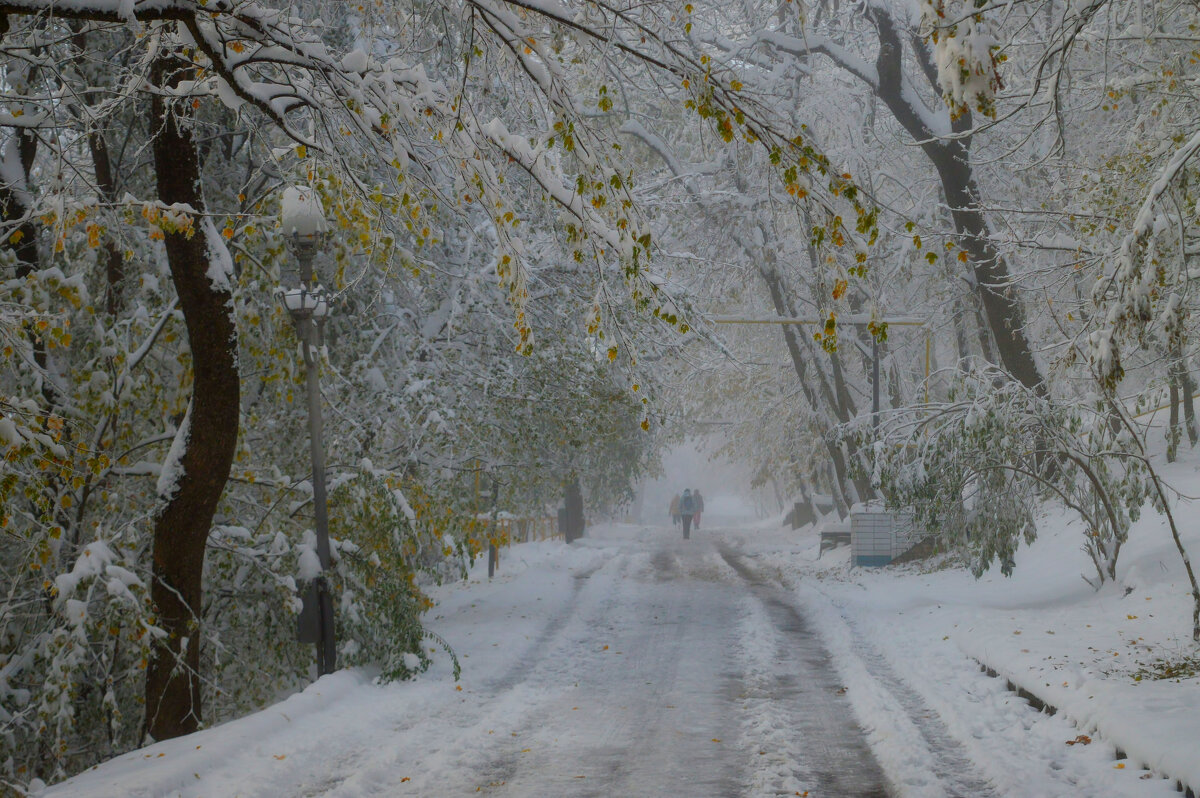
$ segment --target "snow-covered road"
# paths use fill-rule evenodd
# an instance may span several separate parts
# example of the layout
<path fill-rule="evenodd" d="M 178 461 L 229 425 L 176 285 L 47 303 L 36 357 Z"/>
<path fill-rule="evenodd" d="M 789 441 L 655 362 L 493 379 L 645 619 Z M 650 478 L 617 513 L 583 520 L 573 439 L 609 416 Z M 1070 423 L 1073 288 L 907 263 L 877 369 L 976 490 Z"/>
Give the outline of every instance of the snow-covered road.
<path fill-rule="evenodd" d="M 577 573 L 573 593 L 542 637 L 499 677 L 485 684 L 486 694 L 498 697 L 514 690 L 544 695 L 526 706 L 519 722 L 509 722 L 483 743 L 477 767 L 430 775 L 429 790 L 440 784 L 452 794 L 467 794 L 482 786 L 495 795 L 789 795 L 817 786 L 824 795 L 884 796 L 884 779 L 850 713 L 826 654 L 795 612 L 765 587 L 753 591 L 740 574 L 728 567 L 711 543 L 666 540 L 649 547 L 623 548 L 600 568 Z"/>
<path fill-rule="evenodd" d="M 711 532 L 684 541 L 670 528 L 611 527 L 567 548 L 557 543 L 527 544 L 506 551 L 496 580 L 443 586 L 430 625 L 460 653 L 464 678 L 455 684 L 444 661 L 413 683 L 377 686 L 362 672 L 338 673 L 280 704 L 241 720 L 127 755 L 49 792 L 61 796 L 413 796 L 849 796 L 1167 795 L 1163 781 L 1111 793 L 1112 765 L 1097 751 L 1074 750 L 1061 743 L 1076 733 L 1065 720 L 1040 715 L 972 668 L 969 658 L 903 666 L 881 648 L 878 634 L 766 558 L 734 530 Z M 1030 775 L 1009 772 L 1015 762 Z"/>

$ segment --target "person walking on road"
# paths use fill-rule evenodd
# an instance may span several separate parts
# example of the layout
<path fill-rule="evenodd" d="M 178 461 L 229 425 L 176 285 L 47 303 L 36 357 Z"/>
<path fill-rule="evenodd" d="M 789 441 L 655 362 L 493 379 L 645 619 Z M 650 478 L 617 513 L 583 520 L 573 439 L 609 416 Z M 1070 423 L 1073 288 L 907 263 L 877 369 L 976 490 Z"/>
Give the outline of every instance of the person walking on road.
<path fill-rule="evenodd" d="M 669 512 L 672 520 L 673 526 L 678 526 L 681 522 L 679 505 L 680 507 L 680 496 L 677 492 L 672 498 L 670 503 Z"/>
<path fill-rule="evenodd" d="M 704 501 L 699 489 L 696 489 L 693 494 L 693 505 L 694 509 L 693 516 L 693 522 L 694 528 L 698 530 L 700 526 L 701 515 L 704 510 Z"/>
<path fill-rule="evenodd" d="M 682 523 L 684 539 L 689 539 L 694 510 L 694 501 L 690 489 L 685 489 L 681 498 L 679 507 Z"/>

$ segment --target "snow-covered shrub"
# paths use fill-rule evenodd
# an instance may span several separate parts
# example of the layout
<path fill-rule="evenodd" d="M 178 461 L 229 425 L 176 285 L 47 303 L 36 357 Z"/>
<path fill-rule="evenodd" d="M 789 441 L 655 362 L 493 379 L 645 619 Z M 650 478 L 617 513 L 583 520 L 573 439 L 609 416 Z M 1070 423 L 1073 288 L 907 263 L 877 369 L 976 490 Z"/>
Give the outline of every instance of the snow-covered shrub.
<path fill-rule="evenodd" d="M 1016 548 L 1036 538 L 1036 510 L 1045 500 L 1059 500 L 1083 520 L 1084 546 L 1096 569 L 1095 586 L 1113 578 L 1121 547 L 1147 499 L 1158 501 L 1146 462 L 1118 407 L 1101 395 L 1088 404 L 1058 402 L 1038 395 L 991 369 L 962 373 L 947 402 L 902 409 L 885 416 L 873 446 L 873 480 L 890 504 L 912 510 L 917 525 L 938 536 L 947 545 L 968 551 L 977 577 L 996 562 L 1007 576 L 1011 571 Z"/>
<path fill-rule="evenodd" d="M 398 476 L 375 469 L 366 461 L 360 475 L 342 484 L 330 497 L 334 512 L 331 533 L 335 539 L 336 563 L 335 589 L 340 659 L 344 665 L 367 664 L 379 665 L 383 680 L 407 679 L 427 669 L 432 662 L 427 640 L 442 648 L 451 657 L 457 675 L 458 663 L 447 643 L 421 625 L 421 617 L 434 603 L 421 589 L 416 578 L 420 569 L 437 579 L 441 572 L 435 563 L 456 557 L 460 551 L 445 542 L 449 530 L 440 528 L 447 522 L 453 523 L 453 514 L 443 513 L 441 519 L 413 480 L 408 480 L 411 492 L 423 500 L 411 505 Z"/>
<path fill-rule="evenodd" d="M 136 743 L 141 718 L 128 710 L 135 705 L 152 635 L 162 634 L 155 626 L 144 577 L 138 574 L 139 545 L 128 536 L 103 533 L 80 548 L 78 555 L 53 577 L 57 557 L 42 563 L 37 544 L 29 548 L 10 536 L 0 552 L 8 570 L 9 586 L 0 633 L 0 748 L 5 749 L 10 778 L 25 780 L 34 775 L 53 779 L 78 768 L 80 764 Z M 24 570 L 32 579 L 14 578 Z"/>
<path fill-rule="evenodd" d="M 289 536 L 276 518 L 254 530 L 233 524 L 214 527 L 208 543 L 205 567 L 205 582 L 208 587 L 201 655 L 206 675 L 205 720 L 209 724 L 235 718 L 278 699 L 279 695 L 307 684 L 314 659 L 311 647 L 296 642 L 296 619 L 299 609 L 295 574 L 301 548 L 294 535 Z"/>

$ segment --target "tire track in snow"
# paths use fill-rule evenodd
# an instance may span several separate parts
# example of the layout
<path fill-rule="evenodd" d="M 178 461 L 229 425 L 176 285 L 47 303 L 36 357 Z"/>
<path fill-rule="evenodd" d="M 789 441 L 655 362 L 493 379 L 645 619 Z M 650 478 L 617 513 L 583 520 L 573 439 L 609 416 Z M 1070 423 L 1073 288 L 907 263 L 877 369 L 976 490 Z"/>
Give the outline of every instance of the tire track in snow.
<path fill-rule="evenodd" d="M 750 796 L 783 796 L 803 794 L 808 785 L 793 742 L 796 724 L 792 716 L 795 697 L 794 675 L 786 672 L 791 667 L 781 648 L 780 641 L 762 603 L 752 595 L 742 598 L 744 616 L 739 625 L 739 635 L 742 640 L 743 688 L 739 698 L 743 711 L 741 743 L 750 763 Z"/>
<path fill-rule="evenodd" d="M 768 702 L 746 707 L 752 716 L 758 714 L 764 744 L 779 743 L 778 719 L 786 720 L 791 739 L 784 738 L 784 750 L 776 752 L 776 761 L 755 768 L 759 788 L 774 790 L 755 795 L 786 795 L 804 791 L 794 783 L 809 784 L 811 793 L 821 796 L 854 796 L 858 798 L 885 798 L 890 794 L 886 778 L 865 738 L 864 732 L 851 717 L 830 655 L 799 612 L 779 596 L 782 591 L 744 563 L 737 553 L 723 545 L 718 551 L 726 564 L 742 579 L 758 606 L 747 621 L 773 630 L 777 662 L 770 670 L 770 678 L 765 683 L 759 678 Z M 761 659 L 761 645 L 750 641 L 746 649 L 750 657 Z"/>
<path fill-rule="evenodd" d="M 468 795 L 505 783 L 517 768 L 511 753 L 515 741 L 512 729 L 528 726 L 544 705 L 570 689 L 565 653 L 577 648 L 589 633 L 585 619 L 594 616 L 596 609 L 587 605 L 607 600 L 592 595 L 592 577 L 615 564 L 609 559 L 600 563 L 574 572 L 569 596 L 557 606 L 540 631 L 519 656 L 495 676 L 481 676 L 479 684 L 463 696 L 464 702 L 475 702 L 467 712 L 460 706 L 445 719 L 458 728 L 455 742 L 446 747 L 431 746 L 419 735 L 427 719 L 416 715 L 394 730 L 404 742 L 399 748 L 426 749 L 426 756 L 458 763 L 451 771 L 413 774 L 404 794 L 425 795 Z M 397 785 L 370 778 L 380 786 L 352 793 L 356 796 L 395 796 Z M 471 667 L 477 672 L 486 666 L 474 662 Z"/>
<path fill-rule="evenodd" d="M 954 736 L 938 714 L 918 693 L 899 677 L 882 655 L 851 627 L 850 621 L 830 607 L 827 613 L 814 618 L 824 645 L 832 655 L 838 671 L 846 682 L 855 686 L 848 694 L 858 716 L 874 719 L 874 725 L 868 729 L 868 740 L 898 795 L 925 798 L 999 798 L 993 784 L 981 773 L 963 746 Z M 724 550 L 730 564 L 751 579 L 764 579 L 733 550 Z M 801 611 L 789 600 L 785 605 L 797 616 Z M 819 607 L 809 606 L 804 614 L 810 614 Z"/>
<path fill-rule="evenodd" d="M 869 674 L 897 703 L 922 739 L 934 760 L 934 773 L 947 795 L 956 798 L 999 798 L 990 780 L 981 774 L 961 742 L 954 736 L 938 711 L 930 706 L 919 693 L 901 678 L 885 657 L 865 636 L 850 619 L 838 613 L 847 631 L 851 649 Z"/>
<path fill-rule="evenodd" d="M 975 662 L 964 657 L 960 663 L 949 665 L 962 671 L 958 677 L 949 676 L 943 686 L 929 679 L 928 673 L 906 672 L 903 659 L 892 658 L 871 643 L 869 633 L 834 600 L 818 590 L 806 586 L 808 608 L 822 617 L 823 631 L 842 640 L 861 667 L 895 686 L 888 687 L 894 696 L 908 696 L 919 710 L 909 709 L 918 729 L 931 731 L 930 740 L 947 740 L 959 759 L 972 764 L 970 775 L 963 769 L 944 786 L 953 796 L 1028 796 L 1032 798 L 1143 794 L 1111 782 L 1102 769 L 1098 774 L 1086 760 L 1093 757 L 1106 758 L 1096 746 L 1071 748 L 1064 744 L 1080 731 L 1064 718 L 1045 714 L 1012 695 L 1001 684 L 978 673 Z M 955 763 L 936 765 L 939 774 Z M 909 794 L 925 798 L 926 792 L 917 789 Z M 932 668 L 947 667 L 944 663 L 931 664 Z M 979 784 L 987 785 L 987 791 L 977 790 Z"/>
<path fill-rule="evenodd" d="M 541 632 L 518 661 L 512 664 L 504 673 L 485 682 L 486 689 L 492 693 L 498 693 L 511 688 L 521 681 L 527 680 L 534 665 L 546 661 L 545 653 L 555 639 L 561 635 L 568 622 L 576 617 L 581 594 L 589 579 L 607 563 L 601 563 L 573 573 L 572 591 L 569 599 L 547 623 Z"/>
<path fill-rule="evenodd" d="M 724 654 L 733 644 L 736 624 L 734 596 L 728 583 L 720 580 L 719 561 L 709 547 L 670 545 L 660 550 L 619 553 L 619 574 L 607 568 L 600 583 L 591 587 L 600 601 L 581 606 L 580 620 L 592 634 L 576 644 L 568 688 L 557 698 L 539 705 L 482 769 L 481 792 L 494 795 L 587 797 L 684 795 L 717 798 L 746 794 L 741 752 L 734 744 L 730 720 L 739 682 Z"/>

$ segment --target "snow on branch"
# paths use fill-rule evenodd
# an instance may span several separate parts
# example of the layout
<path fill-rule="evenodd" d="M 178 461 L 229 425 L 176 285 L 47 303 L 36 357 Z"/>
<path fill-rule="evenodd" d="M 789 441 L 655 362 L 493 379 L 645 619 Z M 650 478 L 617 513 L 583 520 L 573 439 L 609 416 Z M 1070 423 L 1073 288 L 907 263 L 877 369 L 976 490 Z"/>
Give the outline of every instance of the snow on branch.
<path fill-rule="evenodd" d="M 1153 328 L 1164 330 L 1168 336 L 1178 334 L 1185 308 L 1177 293 L 1163 291 L 1161 287 L 1180 284 L 1188 280 L 1186 259 L 1154 257 L 1155 240 L 1169 228 L 1167 217 L 1155 210 L 1170 188 L 1179 178 L 1185 166 L 1200 150 L 1200 131 L 1196 131 L 1171 157 L 1159 173 L 1142 202 L 1131 228 L 1122 240 L 1113 271 L 1093 287 L 1093 301 L 1105 310 L 1103 326 L 1089 335 L 1088 356 L 1104 383 L 1113 387 L 1124 375 L 1120 354 L 1120 339 L 1129 335 L 1140 340 Z"/>

